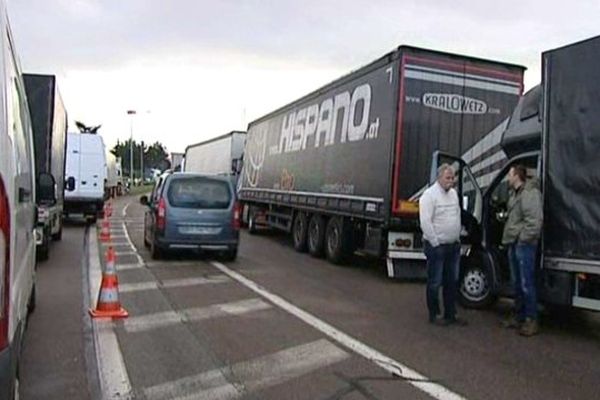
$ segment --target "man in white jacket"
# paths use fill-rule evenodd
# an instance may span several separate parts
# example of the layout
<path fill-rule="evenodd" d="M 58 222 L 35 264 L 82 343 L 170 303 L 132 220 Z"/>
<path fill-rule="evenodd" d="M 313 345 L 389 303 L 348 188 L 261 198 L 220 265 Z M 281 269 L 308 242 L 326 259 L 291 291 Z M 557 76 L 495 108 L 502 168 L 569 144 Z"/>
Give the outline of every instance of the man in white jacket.
<path fill-rule="evenodd" d="M 424 249 L 427 260 L 427 303 L 430 322 L 442 325 L 458 324 L 463 326 L 467 322 L 456 317 L 456 305 L 455 307 L 460 256 L 461 211 L 457 192 L 453 188 L 455 177 L 454 169 L 449 164 L 444 164 L 439 167 L 437 181 L 424 192 L 419 201 L 419 208 L 420 224 L 424 240 Z M 440 310 L 438 297 L 440 286 L 443 286 L 443 296 L 444 308 L 443 319 L 439 320 Z"/>

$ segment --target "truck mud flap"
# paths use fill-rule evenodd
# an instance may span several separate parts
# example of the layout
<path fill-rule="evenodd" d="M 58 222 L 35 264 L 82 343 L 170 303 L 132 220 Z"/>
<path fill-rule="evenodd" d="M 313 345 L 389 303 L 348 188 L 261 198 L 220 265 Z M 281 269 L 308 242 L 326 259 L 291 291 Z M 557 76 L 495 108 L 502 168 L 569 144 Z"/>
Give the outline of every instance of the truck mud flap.
<path fill-rule="evenodd" d="M 426 263 L 424 260 L 420 260 L 391 258 L 387 257 L 386 260 L 388 277 L 390 278 L 410 280 L 413 279 L 426 279 L 427 275 Z"/>

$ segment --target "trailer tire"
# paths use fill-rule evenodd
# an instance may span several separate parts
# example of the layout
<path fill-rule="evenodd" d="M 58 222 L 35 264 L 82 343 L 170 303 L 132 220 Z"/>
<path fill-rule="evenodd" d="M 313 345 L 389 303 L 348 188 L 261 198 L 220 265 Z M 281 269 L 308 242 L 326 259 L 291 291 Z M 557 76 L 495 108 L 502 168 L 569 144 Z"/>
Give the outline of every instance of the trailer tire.
<path fill-rule="evenodd" d="M 310 221 L 308 227 L 308 251 L 311 256 L 316 257 L 322 257 L 325 243 L 325 220 L 321 215 L 315 214 L 310 218 Z"/>
<path fill-rule="evenodd" d="M 488 307 L 496 301 L 498 295 L 493 291 L 494 281 L 493 268 L 489 263 L 484 254 L 478 251 L 473 253 L 471 256 L 461 262 L 462 267 L 460 272 L 458 290 L 459 294 L 458 299 L 461 305 L 467 308 L 478 309 L 483 309 Z"/>
<path fill-rule="evenodd" d="M 308 219 L 306 214 L 302 212 L 299 212 L 294 219 L 292 230 L 293 245 L 296 251 L 301 252 L 307 252 L 308 223 Z"/>
<path fill-rule="evenodd" d="M 254 207 L 250 207 L 248 214 L 248 233 L 254 236 L 257 232 L 256 219 L 256 210 Z"/>
<path fill-rule="evenodd" d="M 331 217 L 327 224 L 325 238 L 325 250 L 326 258 L 332 263 L 340 265 L 345 263 L 349 257 L 351 245 L 349 234 L 342 217 Z"/>

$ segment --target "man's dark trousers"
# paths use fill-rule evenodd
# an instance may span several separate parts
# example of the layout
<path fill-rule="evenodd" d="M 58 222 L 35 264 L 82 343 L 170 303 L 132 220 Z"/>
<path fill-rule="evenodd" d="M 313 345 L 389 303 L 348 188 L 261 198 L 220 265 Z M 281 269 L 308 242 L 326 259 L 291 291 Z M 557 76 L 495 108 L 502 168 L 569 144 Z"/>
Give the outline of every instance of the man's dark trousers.
<path fill-rule="evenodd" d="M 433 321 L 440 313 L 438 295 L 440 286 L 443 286 L 444 315 L 444 319 L 449 320 L 454 320 L 456 316 L 456 305 L 455 307 L 459 268 L 460 254 L 460 243 L 444 244 L 433 247 L 425 240 L 425 253 L 427 260 L 427 303 L 430 321 Z"/>

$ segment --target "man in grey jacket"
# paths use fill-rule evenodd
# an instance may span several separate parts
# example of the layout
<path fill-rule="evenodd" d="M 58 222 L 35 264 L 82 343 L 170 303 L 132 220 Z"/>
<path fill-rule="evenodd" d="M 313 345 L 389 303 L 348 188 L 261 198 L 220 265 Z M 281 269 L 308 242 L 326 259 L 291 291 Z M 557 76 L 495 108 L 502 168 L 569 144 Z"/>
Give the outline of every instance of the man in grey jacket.
<path fill-rule="evenodd" d="M 509 184 L 512 190 L 508 203 L 508 217 L 504 227 L 502 242 L 508 249 L 508 257 L 514 282 L 515 296 L 515 315 L 505 322 L 506 327 L 519 329 L 519 333 L 524 336 L 531 336 L 537 334 L 539 330 L 537 319 L 537 302 L 535 272 L 537 247 L 541 232 L 542 222 L 542 205 L 541 194 L 538 181 L 533 178 L 527 178 L 525 166 L 517 165 L 511 168 L 507 176 Z"/>
<path fill-rule="evenodd" d="M 449 164 L 444 164 L 439 167 L 437 181 L 424 192 L 419 201 L 420 226 L 423 233 L 425 254 L 427 259 L 427 284 L 426 295 L 430 322 L 442 325 L 456 324 L 465 325 L 465 321 L 456 317 L 455 297 L 456 298 L 460 252 L 461 212 L 457 192 L 453 188 L 455 176 L 453 168 Z M 442 321 L 437 318 L 440 314 L 438 297 L 439 287 L 443 287 L 444 313 Z"/>

